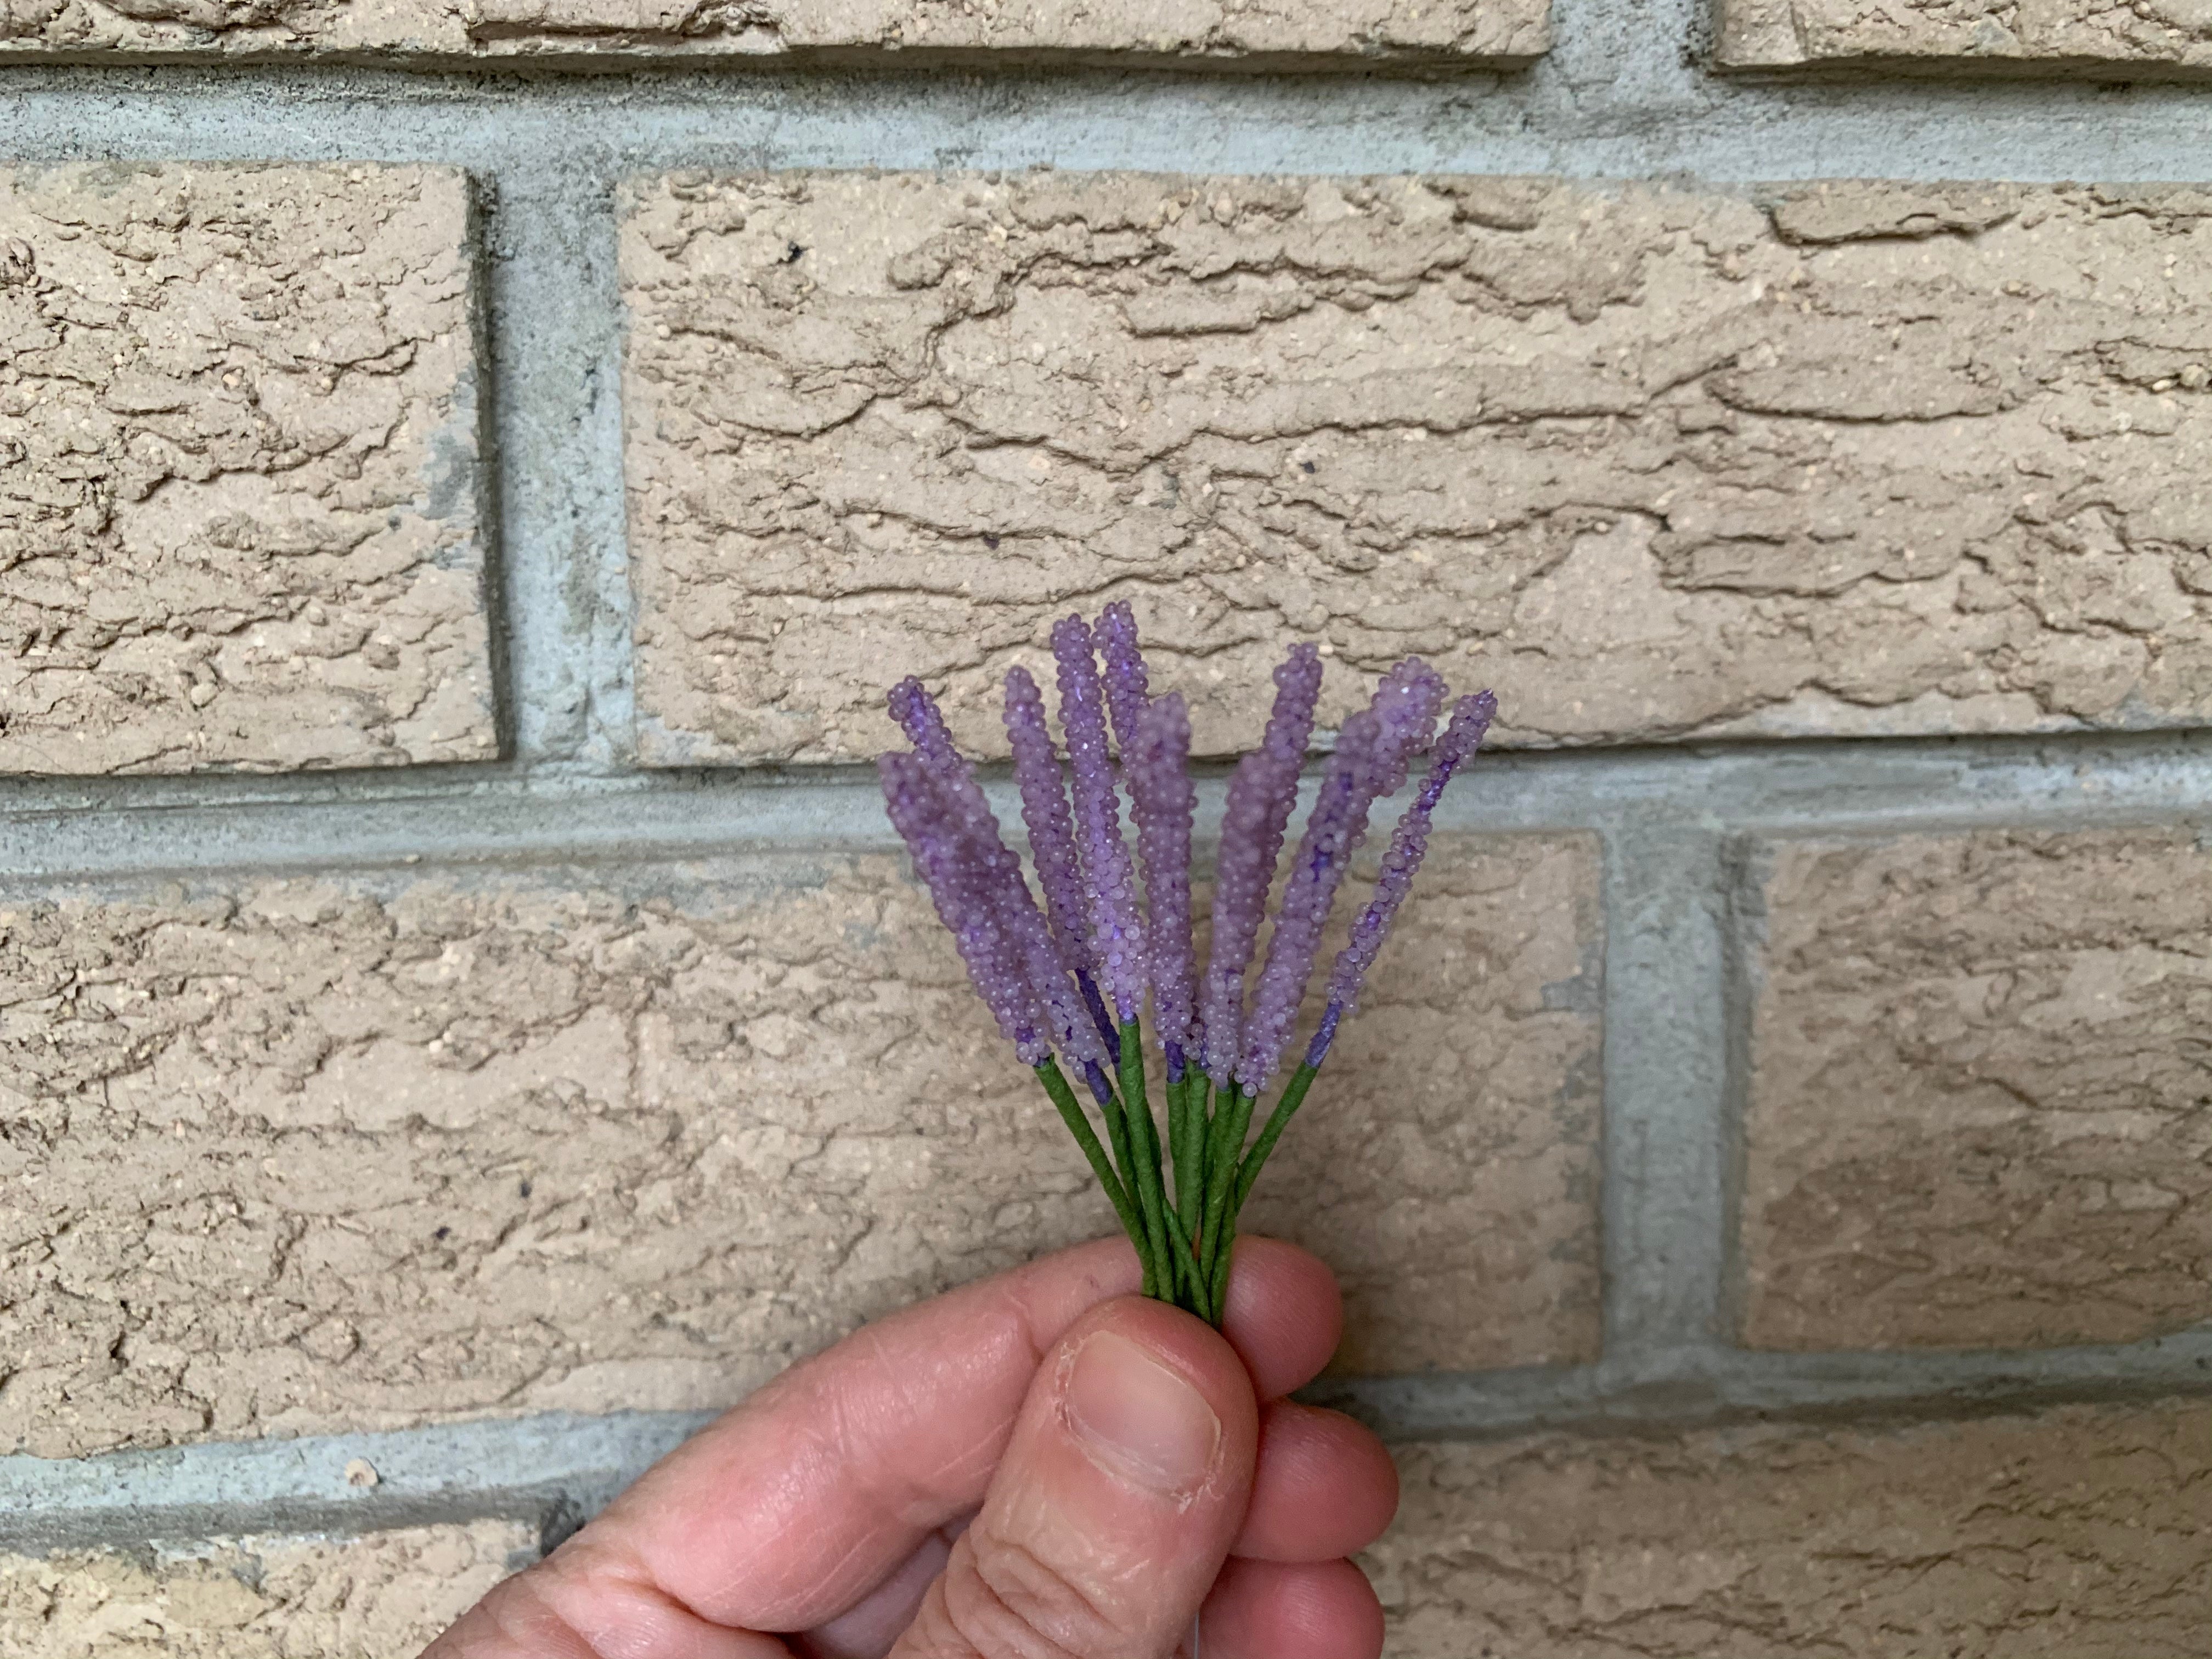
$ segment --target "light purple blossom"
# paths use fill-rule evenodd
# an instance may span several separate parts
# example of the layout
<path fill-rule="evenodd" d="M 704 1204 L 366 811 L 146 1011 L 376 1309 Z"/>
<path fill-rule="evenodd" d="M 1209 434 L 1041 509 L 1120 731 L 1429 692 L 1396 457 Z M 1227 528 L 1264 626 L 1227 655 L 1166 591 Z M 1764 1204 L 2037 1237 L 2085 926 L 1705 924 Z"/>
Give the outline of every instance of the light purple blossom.
<path fill-rule="evenodd" d="M 915 753 L 936 774 L 950 781 L 956 777 L 972 779 L 972 766 L 957 754 L 939 707 L 917 678 L 909 675 L 887 693 L 887 703 L 892 717 L 914 746 Z"/>
<path fill-rule="evenodd" d="M 1346 721 L 1323 776 L 1285 886 L 1237 1070 L 1238 1085 L 1255 1095 L 1274 1073 L 1304 1002 L 1322 932 L 1349 862 L 1361 844 L 1374 801 L 1403 785 L 1413 756 L 1427 747 L 1445 689 L 1440 677 L 1418 659 L 1407 659 L 1385 674 L 1368 708 Z"/>
<path fill-rule="evenodd" d="M 1047 726 L 1042 696 L 1028 670 L 1016 666 L 1006 676 L 1004 722 L 1009 738 L 1025 826 L 1060 959 L 1074 975 L 1084 1002 L 1110 1048 L 1119 1042 L 1097 989 L 1090 919 L 1068 804 L 1066 783 Z"/>
<path fill-rule="evenodd" d="M 1025 970 L 1043 1006 L 1058 1046 L 1078 1066 L 1094 1066 L 1107 1059 L 1108 1048 L 1092 1012 L 1071 985 L 1044 919 L 1017 869 L 1011 881 L 1000 883 L 998 894 L 1002 921 L 1012 936 Z M 1096 1005 L 1095 989 L 1090 1000 Z"/>
<path fill-rule="evenodd" d="M 1476 751 L 1495 715 L 1496 699 L 1486 691 L 1459 699 L 1420 789 L 1401 818 L 1383 859 L 1373 896 L 1353 927 L 1350 941 L 1336 957 L 1328 988 L 1323 1017 L 1306 1054 L 1305 1064 L 1317 1067 L 1325 1057 L 1340 1019 L 1356 1011 L 1358 994 L 1422 862 L 1429 840 L 1434 809 L 1455 772 Z"/>
<path fill-rule="evenodd" d="M 956 750 L 939 708 L 917 679 L 909 677 L 893 688 L 887 698 L 891 714 L 915 744 L 914 758 L 935 779 L 952 832 L 971 846 L 969 855 L 978 860 L 987 878 L 995 884 L 1008 877 L 1021 883 L 1018 860 L 1004 842 L 996 818 L 974 776 L 973 766 Z"/>
<path fill-rule="evenodd" d="M 1104 607 L 1094 632 L 1104 667 L 1103 682 L 1115 736 L 1125 767 L 1136 743 L 1139 723 L 1149 701 L 1148 673 L 1139 649 L 1133 609 L 1127 601 L 1116 601 Z"/>
<path fill-rule="evenodd" d="M 1039 1005 L 1061 1048 L 1077 1060 L 1103 1051 L 1075 989 L 1069 985 L 1048 928 L 969 763 L 956 752 L 939 707 L 918 682 L 910 678 L 894 688 L 888 700 L 892 714 L 916 746 L 912 756 L 888 756 L 879 763 L 893 817 L 950 927 L 977 942 L 994 939 L 988 966 L 991 991 L 963 947 L 977 988 L 1006 1028 L 1009 975 L 1018 975 L 1028 984 L 1027 1022 L 1040 1028 Z M 961 921 L 946 915 L 946 900 L 908 825 L 921 833 Z M 1040 1063 L 1036 1042 L 1047 1039 L 1041 1030 L 1016 1042 L 1028 1064 Z"/>
<path fill-rule="evenodd" d="M 878 765 L 890 817 L 906 843 L 941 919 L 952 934 L 975 988 L 1026 1065 L 1040 1065 L 1050 1052 L 1036 997 L 1020 951 L 1003 924 L 985 863 L 960 834 L 935 769 L 917 753 L 892 752 L 880 757 Z"/>
<path fill-rule="evenodd" d="M 1089 628 L 1079 617 L 1069 616 L 1054 625 L 1051 640 L 1058 666 L 1061 720 L 1070 758 L 1079 857 L 1088 889 L 1093 944 L 1100 961 L 1102 981 L 1121 1021 L 1134 1020 L 1141 1010 L 1146 986 L 1143 936 L 1137 912 L 1134 870 L 1121 829 L 1121 806 L 1106 744 L 1106 711 Z"/>
<path fill-rule="evenodd" d="M 1322 679 L 1322 659 L 1315 645 L 1299 644 L 1274 672 L 1275 699 L 1261 746 L 1239 762 L 1229 787 L 1216 870 L 1210 957 L 1202 988 L 1201 1014 L 1204 1066 L 1216 1088 L 1227 1087 L 1238 1055 L 1246 975 L 1296 796 L 1298 775 L 1310 737 Z"/>
<path fill-rule="evenodd" d="M 1374 755 L 1375 770 L 1367 781 L 1376 799 L 1394 794 L 1406 781 L 1413 757 L 1427 749 L 1446 690 L 1442 677 L 1419 658 L 1408 658 L 1397 664 L 1382 677 L 1369 708 L 1381 724 L 1382 735 Z"/>
<path fill-rule="evenodd" d="M 1138 719 L 1124 763 L 1147 896 L 1146 934 L 1155 1012 L 1171 1082 L 1182 1081 L 1194 1018 L 1190 856 L 1196 796 L 1187 769 L 1191 736 L 1188 711 L 1180 693 L 1170 693 L 1152 702 Z"/>
<path fill-rule="evenodd" d="M 1257 1095 L 1273 1075 L 1297 1017 L 1330 906 L 1372 801 L 1367 785 L 1377 762 L 1375 751 L 1382 737 L 1381 723 L 1371 710 L 1362 710 L 1346 721 L 1322 775 L 1304 832 L 1287 876 L 1236 1070 L 1236 1081 L 1245 1094 Z"/>

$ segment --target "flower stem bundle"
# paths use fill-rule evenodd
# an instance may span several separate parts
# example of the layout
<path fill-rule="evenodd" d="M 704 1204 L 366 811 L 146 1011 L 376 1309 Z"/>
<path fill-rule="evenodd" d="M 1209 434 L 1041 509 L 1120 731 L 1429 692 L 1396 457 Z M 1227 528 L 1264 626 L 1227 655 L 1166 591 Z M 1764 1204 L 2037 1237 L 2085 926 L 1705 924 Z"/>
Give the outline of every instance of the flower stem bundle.
<path fill-rule="evenodd" d="M 1143 1291 L 1220 1324 L 1237 1218 L 1262 1167 L 1307 1095 L 1413 881 L 1443 787 L 1480 744 L 1496 710 L 1488 691 L 1459 698 L 1437 735 L 1447 691 L 1433 669 L 1410 658 L 1386 673 L 1368 707 L 1346 720 L 1323 768 L 1249 996 L 1262 921 L 1290 825 L 1321 686 L 1320 653 L 1301 644 L 1274 672 L 1275 702 L 1260 747 L 1238 762 L 1229 786 L 1213 891 L 1211 951 L 1201 975 L 1193 950 L 1191 866 L 1195 796 L 1189 776 L 1190 720 L 1180 694 L 1153 695 L 1129 606 L 1112 604 L 1094 627 L 1071 615 L 1052 629 L 1064 764 L 1035 678 L 1018 666 L 1006 675 L 1004 716 L 1041 904 L 931 696 L 911 678 L 890 692 L 890 711 L 912 745 L 878 761 L 888 809 L 980 994 L 1072 1132 L 1143 1264 Z M 1276 1076 L 1305 1000 L 1329 914 L 1376 802 L 1397 793 L 1424 755 L 1426 773 L 1393 833 L 1376 887 L 1330 972 L 1318 1027 L 1254 1137 L 1260 1099 Z M 1159 1048 L 1163 1115 L 1156 1115 L 1143 1030 L 1147 1000 Z M 1123 832 L 1123 794 L 1134 832 L 1134 858 Z M 1070 1074 L 1096 1105 L 1095 1122 Z"/>

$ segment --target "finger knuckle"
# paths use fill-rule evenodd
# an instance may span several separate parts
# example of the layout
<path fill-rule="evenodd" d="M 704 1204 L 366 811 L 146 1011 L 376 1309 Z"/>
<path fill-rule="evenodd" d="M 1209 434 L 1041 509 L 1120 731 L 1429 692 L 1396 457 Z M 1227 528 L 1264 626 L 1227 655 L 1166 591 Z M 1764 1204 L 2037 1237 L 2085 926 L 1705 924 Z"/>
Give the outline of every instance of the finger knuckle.
<path fill-rule="evenodd" d="M 946 1655 L 963 1659 L 1139 1659 L 1129 1632 L 1062 1572 L 1018 1540 L 978 1536 L 971 1531 L 956 1549 L 945 1571 L 940 1603 Z"/>

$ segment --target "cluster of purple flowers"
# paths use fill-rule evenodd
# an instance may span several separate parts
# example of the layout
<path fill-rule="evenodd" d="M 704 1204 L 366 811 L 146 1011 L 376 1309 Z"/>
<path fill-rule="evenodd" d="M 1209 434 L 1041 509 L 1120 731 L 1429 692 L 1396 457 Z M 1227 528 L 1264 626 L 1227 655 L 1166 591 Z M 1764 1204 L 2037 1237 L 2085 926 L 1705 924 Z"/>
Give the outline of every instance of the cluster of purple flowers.
<path fill-rule="evenodd" d="M 1447 689 L 1433 669 L 1410 658 L 1385 674 L 1368 708 L 1347 719 L 1322 773 L 1248 1004 L 1247 984 L 1297 795 L 1322 677 L 1318 651 L 1301 644 L 1274 672 L 1276 696 L 1261 747 L 1239 761 L 1229 786 L 1213 896 L 1211 952 L 1201 975 L 1193 951 L 1190 860 L 1196 799 L 1188 773 L 1191 725 L 1180 694 L 1153 696 L 1129 606 L 1115 604 L 1092 626 L 1071 615 L 1051 632 L 1066 763 L 1059 758 L 1036 678 L 1018 666 L 1007 674 L 1004 715 L 1042 908 L 933 698 L 911 678 L 890 692 L 890 711 L 913 747 L 878 761 L 890 813 L 983 1000 L 1024 1062 L 1032 1066 L 1089 1160 L 1144 1263 L 1145 1291 L 1219 1322 L 1237 1218 L 1261 1168 L 1302 1101 L 1359 992 L 1425 853 L 1434 808 L 1451 776 L 1479 747 L 1496 710 L 1488 691 L 1459 698 L 1437 736 Z M 1322 933 L 1376 802 L 1398 792 L 1423 754 L 1427 773 L 1394 831 L 1374 892 L 1331 969 L 1320 1024 L 1256 1138 L 1246 1145 L 1259 1096 L 1279 1072 L 1313 977 Z M 1148 993 L 1165 1071 L 1165 1140 L 1147 1089 L 1141 1020 Z M 1082 1078 L 1101 1113 L 1103 1141 L 1061 1069 L 1060 1058 Z M 1133 860 L 1122 830 L 1124 790 L 1136 836 Z"/>

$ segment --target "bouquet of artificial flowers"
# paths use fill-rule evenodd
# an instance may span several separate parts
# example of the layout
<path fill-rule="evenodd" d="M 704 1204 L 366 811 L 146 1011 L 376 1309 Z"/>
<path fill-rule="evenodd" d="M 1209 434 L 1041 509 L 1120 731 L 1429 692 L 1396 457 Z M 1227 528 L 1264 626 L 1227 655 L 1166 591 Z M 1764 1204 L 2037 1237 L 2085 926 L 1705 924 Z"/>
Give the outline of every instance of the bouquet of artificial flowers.
<path fill-rule="evenodd" d="M 1108 605 L 1095 629 L 1071 615 L 1052 629 L 1066 765 L 1056 752 L 1036 681 L 1020 666 L 1006 675 L 1005 718 L 1042 908 L 931 696 L 911 678 L 890 692 L 890 713 L 914 746 L 878 761 L 890 813 L 986 1005 L 1066 1122 L 1137 1250 L 1146 1293 L 1220 1323 L 1237 1216 L 1270 1152 L 1308 1092 L 1425 856 L 1434 809 L 1451 775 L 1478 748 L 1496 709 L 1487 690 L 1458 699 L 1440 738 L 1434 735 L 1447 690 L 1432 668 L 1410 658 L 1386 673 L 1367 708 L 1346 720 L 1323 769 L 1248 1005 L 1246 982 L 1296 797 L 1322 680 L 1320 653 L 1301 644 L 1275 672 L 1276 697 L 1260 749 L 1242 758 L 1231 778 L 1217 862 L 1210 957 L 1201 979 L 1194 959 L 1190 863 L 1195 795 L 1188 776 L 1189 718 L 1179 693 L 1153 696 L 1129 606 Z M 1277 1073 L 1304 1004 L 1334 897 L 1376 801 L 1397 792 L 1419 755 L 1430 755 L 1426 777 L 1397 824 L 1373 893 L 1334 965 L 1319 1024 L 1256 1137 L 1246 1145 L 1260 1097 Z M 1141 1022 L 1148 991 L 1164 1071 L 1165 1139 L 1152 1109 Z M 1104 1140 L 1070 1085 L 1063 1057 L 1097 1104 Z M 1122 790 L 1136 830 L 1133 861 L 1122 832 Z"/>

